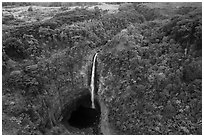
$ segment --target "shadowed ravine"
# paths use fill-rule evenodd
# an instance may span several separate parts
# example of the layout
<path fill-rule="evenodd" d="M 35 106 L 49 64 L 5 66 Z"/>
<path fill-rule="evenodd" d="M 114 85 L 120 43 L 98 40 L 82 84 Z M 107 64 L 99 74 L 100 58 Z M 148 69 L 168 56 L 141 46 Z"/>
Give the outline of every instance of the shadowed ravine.
<path fill-rule="evenodd" d="M 95 109 L 91 108 L 91 97 L 90 93 L 88 89 L 84 89 L 82 93 L 75 98 L 74 100 L 70 101 L 64 109 L 62 113 L 63 117 L 62 122 L 67 129 L 68 131 L 73 132 L 84 132 L 88 134 L 90 134 L 91 131 L 93 133 L 91 134 L 99 134 L 99 126 L 101 114 L 101 109 L 98 101 L 96 99 L 95 102 Z M 92 131 L 88 130 L 89 129 L 93 130 Z"/>
<path fill-rule="evenodd" d="M 88 134 L 90 134 L 90 132 L 93 134 L 100 134 L 109 135 L 114 134 L 114 132 L 110 127 L 108 120 L 108 114 L 109 112 L 106 106 L 103 101 L 97 98 L 96 100 L 95 98 L 95 109 L 91 108 L 91 96 L 89 91 L 88 93 L 88 89 L 86 89 L 83 91 L 87 93 L 81 95 L 72 102 L 71 103 L 67 105 L 66 110 L 64 110 L 62 124 L 66 127 L 68 131 L 73 132 L 84 132 Z"/>
<path fill-rule="evenodd" d="M 96 81 L 98 77 L 96 77 L 97 69 L 97 56 L 98 52 L 93 56 L 91 71 L 91 76 L 86 76 L 90 78 L 90 88 L 84 89 L 82 89 L 82 90 L 78 96 L 67 104 L 63 111 L 63 118 L 62 123 L 64 124 L 68 131 L 79 132 L 81 131 L 90 134 L 91 131 L 93 135 L 94 134 L 112 134 L 112 132 L 109 127 L 108 118 L 108 109 L 100 98 L 101 97 L 97 94 L 98 92 L 96 91 L 98 86 Z"/>

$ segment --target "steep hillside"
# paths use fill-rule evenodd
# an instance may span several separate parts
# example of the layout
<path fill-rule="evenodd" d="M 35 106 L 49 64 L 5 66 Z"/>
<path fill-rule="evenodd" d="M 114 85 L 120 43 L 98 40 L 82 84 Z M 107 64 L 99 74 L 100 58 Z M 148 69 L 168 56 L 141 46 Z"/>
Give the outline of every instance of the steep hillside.
<path fill-rule="evenodd" d="M 202 10 L 201 3 L 99 3 L 80 6 L 74 3 L 75 7 L 60 3 L 55 7 L 44 7 L 35 5 L 40 3 L 24 3 L 29 5 L 17 7 L 17 5 L 3 7 L 2 26 L 3 24 L 2 38 L 2 133 L 16 135 L 51 134 L 80 135 L 101 134 L 144 135 L 202 135 Z M 94 82 L 96 108 L 91 109 L 90 81 L 93 62 L 93 56 L 97 52 Z"/>

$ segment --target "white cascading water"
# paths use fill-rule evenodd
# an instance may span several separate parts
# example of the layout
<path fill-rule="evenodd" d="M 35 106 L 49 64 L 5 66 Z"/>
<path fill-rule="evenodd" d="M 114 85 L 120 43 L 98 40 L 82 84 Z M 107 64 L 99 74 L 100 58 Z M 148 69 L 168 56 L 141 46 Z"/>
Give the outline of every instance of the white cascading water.
<path fill-rule="evenodd" d="M 91 96 L 92 108 L 95 109 L 94 97 L 94 93 L 95 87 L 94 88 L 95 84 L 94 86 L 95 74 L 95 64 L 96 58 L 98 53 L 97 52 L 94 56 L 92 69 L 91 80 L 91 85 L 90 83 L 91 91 Z"/>

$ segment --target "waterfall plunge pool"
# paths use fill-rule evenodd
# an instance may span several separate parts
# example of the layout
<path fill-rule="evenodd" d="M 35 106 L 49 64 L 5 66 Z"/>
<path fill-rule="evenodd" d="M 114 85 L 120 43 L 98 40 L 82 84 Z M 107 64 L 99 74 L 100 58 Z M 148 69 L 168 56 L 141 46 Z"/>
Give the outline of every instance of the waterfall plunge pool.
<path fill-rule="evenodd" d="M 75 131 L 80 132 L 81 129 L 83 131 L 87 129 L 92 129 L 93 132 L 91 133 L 96 134 L 100 134 L 100 125 L 101 113 L 101 109 L 99 103 L 97 99 L 94 100 L 95 105 L 95 109 L 94 110 L 91 106 L 92 104 L 91 100 L 91 96 L 90 91 L 88 92 L 84 92 L 73 100 L 74 101 L 70 101 L 68 105 L 64 108 L 62 122 L 69 131 Z"/>

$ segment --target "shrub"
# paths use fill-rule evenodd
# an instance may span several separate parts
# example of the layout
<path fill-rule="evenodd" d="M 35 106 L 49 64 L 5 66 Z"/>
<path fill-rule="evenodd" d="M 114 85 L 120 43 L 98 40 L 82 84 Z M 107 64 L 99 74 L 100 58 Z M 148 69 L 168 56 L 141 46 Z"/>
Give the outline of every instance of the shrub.
<path fill-rule="evenodd" d="M 184 80 L 188 82 L 193 81 L 196 79 L 202 79 L 202 61 L 200 60 L 198 61 L 194 61 L 184 67 L 183 76 Z"/>
<path fill-rule="evenodd" d="M 144 16 L 145 20 L 150 21 L 157 19 L 164 19 L 165 18 L 160 12 L 158 9 L 152 9 L 144 5 L 135 3 L 136 4 L 133 3 L 135 10 L 140 14 Z"/>
<path fill-rule="evenodd" d="M 17 60 L 21 60 L 26 58 L 27 56 L 26 52 L 25 51 L 24 44 L 19 40 L 15 38 L 9 38 L 3 42 L 3 47 L 6 54 L 12 59 Z"/>
<path fill-rule="evenodd" d="M 187 49 L 187 53 L 189 54 L 201 50 L 202 46 L 201 37 L 202 36 L 201 31 L 202 31 L 201 26 L 202 26 L 201 19 L 202 18 L 200 9 L 196 9 L 182 16 L 174 16 L 167 24 L 163 25 L 162 29 L 164 33 L 165 36 L 168 36 L 173 39 L 181 45 L 183 49 Z"/>
<path fill-rule="evenodd" d="M 28 9 L 29 12 L 33 11 L 33 8 L 30 6 Z"/>

